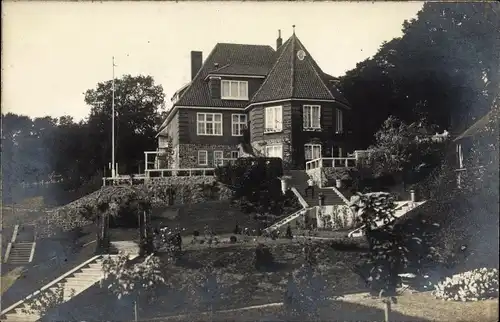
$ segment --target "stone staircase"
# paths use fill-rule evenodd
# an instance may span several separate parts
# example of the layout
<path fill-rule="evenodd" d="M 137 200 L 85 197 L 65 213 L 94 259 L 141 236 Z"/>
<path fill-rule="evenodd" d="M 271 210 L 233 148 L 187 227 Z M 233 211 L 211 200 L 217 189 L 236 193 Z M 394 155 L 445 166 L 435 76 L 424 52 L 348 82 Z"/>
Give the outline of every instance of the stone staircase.
<path fill-rule="evenodd" d="M 295 187 L 310 207 L 319 206 L 319 201 L 318 196 L 320 192 L 325 196 L 324 205 L 344 205 L 345 203 L 337 194 L 333 189 L 329 188 L 320 188 L 317 186 L 314 187 L 315 193 L 314 197 L 311 196 L 310 191 L 308 192 L 308 196 L 305 196 L 305 190 L 308 186 L 307 181 L 309 178 L 305 170 L 291 170 L 288 175 L 291 177 L 289 184 L 291 187 Z M 343 191 L 340 192 L 344 193 Z"/>
<path fill-rule="evenodd" d="M 18 224 L 20 225 L 15 225 L 11 239 L 7 246 L 3 262 L 7 264 L 14 265 L 24 265 L 30 263 L 33 259 L 36 247 L 36 236 L 35 227 L 32 225 L 22 225 Z"/>
<path fill-rule="evenodd" d="M 265 229 L 264 228 L 264 232 L 269 233 L 278 229 L 288 224 L 294 220 L 305 214 L 308 210 L 309 209 L 305 208 L 297 211 L 289 216 L 286 217 L 282 219 L 270 226 Z"/>
<path fill-rule="evenodd" d="M 34 253 L 36 246 L 36 242 L 18 242 L 10 245 L 10 251 L 7 257 L 6 254 L 5 260 L 7 264 L 16 265 L 24 265 L 29 263 L 32 261 Z"/>
<path fill-rule="evenodd" d="M 282 219 L 263 230 L 268 233 L 276 230 L 290 223 L 308 212 L 313 208 L 319 205 L 319 199 L 318 197 L 320 192 L 325 196 L 324 201 L 324 205 L 345 205 L 345 203 L 339 195 L 331 188 L 320 188 L 315 185 L 314 198 L 308 191 L 308 196 L 305 196 L 305 189 L 308 185 L 306 180 L 310 179 L 305 170 L 290 170 L 286 175 L 290 176 L 289 185 L 292 189 L 295 188 L 296 192 L 300 194 L 300 195 L 307 205 L 303 204 L 304 208 Z"/>
<path fill-rule="evenodd" d="M 403 216 L 409 213 L 415 209 L 426 203 L 425 199 L 424 201 L 415 202 L 411 201 L 400 201 L 396 202 L 396 206 L 394 214 L 394 220 Z M 364 225 L 352 231 L 348 235 L 348 237 L 353 238 L 362 237 L 364 234 Z M 375 223 L 377 228 L 383 226 L 385 223 L 381 220 L 376 222 Z"/>
<path fill-rule="evenodd" d="M 62 298 L 57 299 L 56 306 L 70 300 L 76 296 L 102 280 L 104 276 L 102 269 L 102 263 L 105 255 L 97 255 L 54 280 L 39 290 L 14 304 L 1 312 L 1 322 L 34 322 L 39 320 L 43 316 L 38 312 L 30 311 L 28 303 L 32 299 L 35 303 L 37 297 L 52 291 L 57 294 L 62 288 Z M 133 259 L 139 256 L 129 252 L 129 259 Z M 108 255 L 112 257 L 117 255 Z M 118 247 L 122 246 L 118 243 Z"/>
<path fill-rule="evenodd" d="M 113 241 L 115 242 L 111 242 L 110 253 L 112 254 L 116 254 L 123 253 L 128 255 L 130 259 L 138 257 L 140 252 L 140 248 L 137 242 L 133 241 Z"/>

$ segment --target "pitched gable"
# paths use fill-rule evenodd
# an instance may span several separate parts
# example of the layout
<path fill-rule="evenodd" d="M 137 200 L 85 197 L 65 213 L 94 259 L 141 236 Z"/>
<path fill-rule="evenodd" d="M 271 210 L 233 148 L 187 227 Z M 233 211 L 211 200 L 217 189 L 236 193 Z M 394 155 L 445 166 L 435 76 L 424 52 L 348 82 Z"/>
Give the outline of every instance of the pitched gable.
<path fill-rule="evenodd" d="M 193 106 L 216 107 L 246 107 L 247 101 L 231 101 L 211 98 L 208 82 L 204 79 L 210 74 L 215 72 L 226 73 L 244 72 L 244 75 L 258 75 L 269 70 L 274 62 L 276 53 L 271 46 L 218 43 L 214 48 L 207 58 L 202 67 L 177 103 L 178 106 Z"/>
<path fill-rule="evenodd" d="M 346 103 L 341 94 L 336 89 L 333 84 L 329 84 L 327 75 L 323 73 L 317 64 L 294 33 L 278 50 L 279 56 L 261 87 L 252 98 L 251 103 L 255 103 L 285 99 L 303 99 L 336 100 Z M 305 56 L 302 60 L 297 57 L 297 52 L 301 50 L 305 51 Z"/>

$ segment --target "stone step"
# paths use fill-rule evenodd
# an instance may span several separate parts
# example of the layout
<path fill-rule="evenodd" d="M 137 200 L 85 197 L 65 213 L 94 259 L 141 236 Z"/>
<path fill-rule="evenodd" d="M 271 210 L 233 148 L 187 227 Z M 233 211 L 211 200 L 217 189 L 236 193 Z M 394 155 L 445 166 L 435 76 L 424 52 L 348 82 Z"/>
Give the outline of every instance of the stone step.
<path fill-rule="evenodd" d="M 95 272 L 90 273 L 86 272 L 82 272 L 80 273 L 76 273 L 70 278 L 76 278 L 84 280 L 92 280 L 90 279 L 96 280 L 100 279 L 104 277 L 104 273 L 103 272 L 93 273 Z M 68 280 L 70 279 L 69 277 Z"/>
<path fill-rule="evenodd" d="M 2 322 L 35 322 L 40 319 L 40 315 L 35 315 L 19 313 L 8 313 L 10 314 L 6 314 L 4 319 L 2 319 Z"/>

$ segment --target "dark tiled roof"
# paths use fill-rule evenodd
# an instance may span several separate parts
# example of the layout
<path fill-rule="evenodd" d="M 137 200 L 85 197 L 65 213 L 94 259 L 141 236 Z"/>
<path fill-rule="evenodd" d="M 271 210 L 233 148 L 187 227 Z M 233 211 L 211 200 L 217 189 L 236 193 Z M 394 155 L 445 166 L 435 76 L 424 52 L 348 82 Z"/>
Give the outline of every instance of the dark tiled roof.
<path fill-rule="evenodd" d="M 211 99 L 208 82 L 204 80 L 208 75 L 216 70 L 225 67 L 229 68 L 231 65 L 236 66 L 244 66 L 248 69 L 252 68 L 269 70 L 273 64 L 275 60 L 276 53 L 271 46 L 218 43 L 214 48 L 207 58 L 202 67 L 188 88 L 176 104 L 180 106 L 228 107 L 244 107 L 249 103 L 246 101 L 238 101 L 215 99 Z M 219 65 L 216 69 L 215 64 Z"/>
<path fill-rule="evenodd" d="M 233 64 L 229 64 L 211 72 L 213 74 L 217 74 L 240 75 L 245 75 L 262 76 L 266 76 L 270 70 L 271 66 L 262 65 L 262 66 L 251 65 Z"/>
<path fill-rule="evenodd" d="M 250 102 L 246 101 L 214 99 L 210 97 L 209 85 L 206 79 L 210 74 L 249 75 L 266 76 L 264 83 L 251 99 L 250 103 L 255 103 L 284 99 L 305 99 L 336 100 L 348 105 L 346 100 L 331 80 L 336 80 L 336 78 L 323 72 L 294 33 L 276 52 L 271 46 L 218 43 L 209 55 L 197 75 L 175 105 L 182 106 L 227 107 L 246 107 Z M 303 50 L 306 54 L 304 60 L 296 59 L 298 50 Z"/>
<path fill-rule="evenodd" d="M 279 56 L 277 60 L 263 84 L 253 97 L 250 103 L 255 103 L 292 98 L 301 99 L 337 100 L 346 103 L 346 101 L 334 85 L 329 83 L 331 76 L 323 73 L 317 64 L 300 41 L 294 34 L 278 50 Z M 303 50 L 306 55 L 302 61 L 296 57 L 299 50 Z"/>

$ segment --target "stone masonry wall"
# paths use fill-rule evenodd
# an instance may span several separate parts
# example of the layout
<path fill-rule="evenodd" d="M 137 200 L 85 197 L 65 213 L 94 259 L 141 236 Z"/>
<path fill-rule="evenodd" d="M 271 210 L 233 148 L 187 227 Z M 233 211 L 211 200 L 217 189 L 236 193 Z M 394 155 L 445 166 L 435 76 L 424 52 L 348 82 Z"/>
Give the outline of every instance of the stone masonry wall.
<path fill-rule="evenodd" d="M 237 145 L 220 145 L 198 144 L 179 144 L 179 168 L 214 168 L 214 151 L 223 151 L 223 158 L 231 158 L 231 152 L 239 150 Z M 198 150 L 203 150 L 207 151 L 208 165 L 204 166 L 198 164 Z"/>

